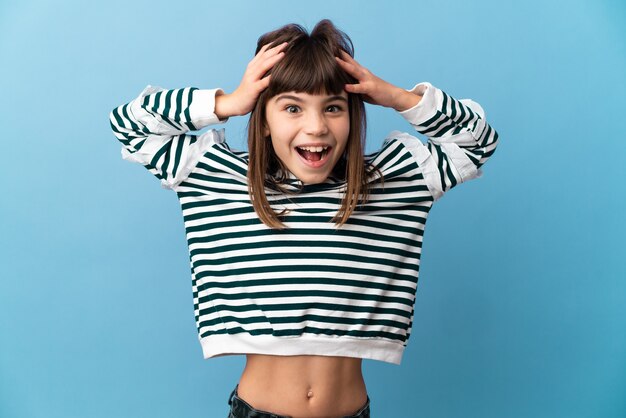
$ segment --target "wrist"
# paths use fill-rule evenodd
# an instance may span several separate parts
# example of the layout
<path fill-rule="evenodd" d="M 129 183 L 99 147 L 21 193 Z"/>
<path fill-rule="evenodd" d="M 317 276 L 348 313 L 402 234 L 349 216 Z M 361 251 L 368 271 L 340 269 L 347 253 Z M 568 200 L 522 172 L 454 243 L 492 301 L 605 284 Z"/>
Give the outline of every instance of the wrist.
<path fill-rule="evenodd" d="M 405 111 L 412 108 L 418 104 L 419 104 L 423 96 L 416 94 L 401 88 L 397 88 L 394 101 L 394 109 L 399 112 Z"/>
<path fill-rule="evenodd" d="M 217 92 L 215 98 L 215 107 L 214 112 L 217 117 L 221 120 L 226 119 L 232 116 L 238 116 L 239 114 L 233 106 L 234 101 L 232 95 L 221 92 Z"/>

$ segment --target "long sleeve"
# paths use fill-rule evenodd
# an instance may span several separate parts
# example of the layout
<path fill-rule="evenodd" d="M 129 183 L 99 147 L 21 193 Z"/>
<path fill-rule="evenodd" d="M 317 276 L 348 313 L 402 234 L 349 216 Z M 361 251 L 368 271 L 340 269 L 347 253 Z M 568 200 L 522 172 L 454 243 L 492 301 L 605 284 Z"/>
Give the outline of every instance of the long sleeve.
<path fill-rule="evenodd" d="M 205 152 L 215 143 L 224 141 L 224 129 L 217 131 L 212 129 L 201 135 L 190 135 L 185 132 L 199 130 L 211 124 L 225 123 L 228 119 L 221 120 L 214 114 L 216 93 L 222 89 L 207 90 L 190 87 L 180 89 L 166 90 L 161 87 L 148 85 L 135 99 L 128 103 L 117 107 L 110 112 L 110 124 L 115 136 L 122 144 L 121 154 L 123 159 L 141 164 L 160 180 L 163 188 L 173 189 L 187 178 Z"/>
<path fill-rule="evenodd" d="M 482 176 L 482 165 L 494 154 L 498 141 L 498 133 L 485 121 L 485 112 L 479 104 L 469 99 L 456 100 L 441 90 L 424 81 L 408 91 L 424 96 L 416 106 L 399 113 L 419 132 L 428 138 L 427 145 L 414 138 L 403 138 L 403 142 L 416 158 L 433 197 L 436 201 L 447 191 L 459 184 Z"/>

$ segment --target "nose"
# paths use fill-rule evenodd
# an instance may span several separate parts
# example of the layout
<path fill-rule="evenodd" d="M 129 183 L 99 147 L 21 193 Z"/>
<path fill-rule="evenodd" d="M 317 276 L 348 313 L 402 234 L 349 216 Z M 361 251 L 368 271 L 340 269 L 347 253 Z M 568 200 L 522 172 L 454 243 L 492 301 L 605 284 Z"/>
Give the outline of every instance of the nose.
<path fill-rule="evenodd" d="M 305 125 L 304 129 L 307 134 L 317 136 L 325 135 L 328 131 L 328 127 L 326 119 L 323 114 L 321 114 L 318 112 L 310 112 L 305 121 Z"/>

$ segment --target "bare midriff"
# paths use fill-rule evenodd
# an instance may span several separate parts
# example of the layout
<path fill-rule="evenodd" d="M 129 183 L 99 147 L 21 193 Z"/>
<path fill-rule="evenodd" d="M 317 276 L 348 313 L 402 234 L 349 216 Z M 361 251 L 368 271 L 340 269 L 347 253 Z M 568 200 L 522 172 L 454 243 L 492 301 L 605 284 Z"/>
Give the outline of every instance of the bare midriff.
<path fill-rule="evenodd" d="M 361 369 L 363 359 L 357 358 L 307 355 L 299 356 L 281 356 L 248 354 L 246 364 L 237 389 L 237 396 L 256 409 L 296 418 L 339 418 L 355 414 L 364 406 L 367 400 L 367 392 Z"/>

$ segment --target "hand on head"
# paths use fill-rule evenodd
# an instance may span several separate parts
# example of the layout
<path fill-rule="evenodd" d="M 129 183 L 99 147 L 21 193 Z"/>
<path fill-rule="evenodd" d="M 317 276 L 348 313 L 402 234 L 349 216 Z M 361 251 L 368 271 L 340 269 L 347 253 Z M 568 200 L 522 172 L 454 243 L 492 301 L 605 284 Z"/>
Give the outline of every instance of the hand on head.
<path fill-rule="evenodd" d="M 252 111 L 260 94 L 270 83 L 271 75 L 263 76 L 278 62 L 285 56 L 284 48 L 288 45 L 288 41 L 270 48 L 268 44 L 263 45 L 257 54 L 249 63 L 240 84 L 232 94 L 221 94 L 216 97 L 215 110 L 216 115 L 221 119 L 231 116 L 237 116 L 244 115 Z M 346 84 L 345 89 L 348 93 L 359 94 L 366 103 L 392 108 L 398 111 L 405 110 L 419 103 L 421 96 L 416 95 L 383 80 L 361 65 L 345 51 L 341 50 L 340 57 L 335 57 L 339 66 L 359 82 L 355 84 Z"/>
<path fill-rule="evenodd" d="M 260 94 L 269 84 L 272 75 L 262 76 L 279 61 L 283 58 L 285 54 L 283 50 L 289 43 L 285 42 L 269 49 L 269 44 L 265 44 L 248 64 L 240 84 L 232 94 L 224 94 L 216 97 L 216 113 L 221 119 L 230 116 L 239 116 L 244 115 L 252 111 Z"/>
<path fill-rule="evenodd" d="M 361 94 L 363 100 L 368 103 L 396 109 L 397 110 L 404 110 L 416 105 L 421 97 L 393 85 L 383 80 L 361 65 L 352 57 L 342 49 L 340 57 L 335 57 L 339 65 L 349 74 L 358 80 L 358 84 L 345 84 L 345 90 L 350 93 Z"/>

